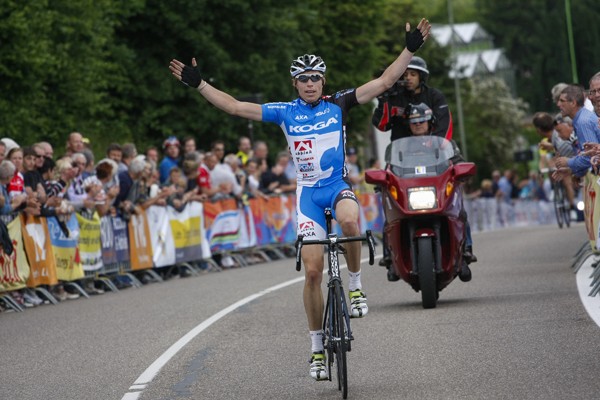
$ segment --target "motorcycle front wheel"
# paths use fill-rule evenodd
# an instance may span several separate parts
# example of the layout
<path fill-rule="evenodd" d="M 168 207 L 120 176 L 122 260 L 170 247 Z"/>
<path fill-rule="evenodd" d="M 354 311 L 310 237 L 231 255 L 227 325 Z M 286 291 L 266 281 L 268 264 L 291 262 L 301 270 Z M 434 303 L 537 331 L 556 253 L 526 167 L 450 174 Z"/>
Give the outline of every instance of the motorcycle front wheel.
<path fill-rule="evenodd" d="M 428 309 L 435 308 L 437 303 L 438 294 L 434 261 L 433 256 L 434 252 L 433 245 L 433 241 L 431 237 L 418 238 L 417 252 L 418 251 L 417 259 L 418 267 L 418 276 L 423 308 Z"/>

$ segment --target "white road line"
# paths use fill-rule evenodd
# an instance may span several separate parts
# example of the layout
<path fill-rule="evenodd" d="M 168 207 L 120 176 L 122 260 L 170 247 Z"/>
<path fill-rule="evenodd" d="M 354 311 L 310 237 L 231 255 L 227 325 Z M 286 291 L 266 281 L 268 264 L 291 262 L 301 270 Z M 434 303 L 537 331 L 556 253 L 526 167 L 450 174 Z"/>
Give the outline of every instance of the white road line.
<path fill-rule="evenodd" d="M 137 400 L 143 391 L 130 391 L 139 388 L 145 388 L 155 377 L 164 366 L 184 347 L 193 339 L 213 324 L 228 314 L 260 297 L 294 284 L 304 281 L 304 276 L 302 276 L 265 289 L 255 294 L 249 296 L 218 312 L 202 322 L 177 341 L 157 359 L 139 376 L 131 387 L 129 392 L 124 395 L 121 400 Z M 368 262 L 368 258 L 361 259 L 361 264 Z M 346 268 L 346 264 L 341 264 L 340 269 Z M 328 272 L 325 269 L 324 274 Z"/>
<path fill-rule="evenodd" d="M 588 296 L 592 288 L 590 285 L 592 281 L 591 276 L 594 270 L 591 266 L 596 259 L 594 256 L 590 256 L 581 266 L 576 275 L 577 286 L 581 301 L 590 317 L 591 317 L 598 326 L 600 326 L 600 295 L 593 297 Z"/>

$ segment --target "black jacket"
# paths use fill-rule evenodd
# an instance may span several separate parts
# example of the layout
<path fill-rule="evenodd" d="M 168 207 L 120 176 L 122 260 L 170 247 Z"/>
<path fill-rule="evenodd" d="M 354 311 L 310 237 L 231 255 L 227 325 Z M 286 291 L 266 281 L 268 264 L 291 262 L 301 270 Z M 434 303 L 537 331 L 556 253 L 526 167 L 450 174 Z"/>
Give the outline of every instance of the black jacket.
<path fill-rule="evenodd" d="M 450 112 L 444 95 L 438 90 L 423 84 L 420 93 L 416 94 L 407 90 L 402 87 L 396 94 L 387 95 L 386 93 L 378 98 L 379 102 L 378 106 L 375 110 L 372 119 L 372 124 L 380 130 L 385 131 L 392 129 L 391 140 L 411 136 L 411 133 L 405 113 L 408 104 L 415 104 L 424 103 L 431 108 L 434 116 L 433 127 L 433 134 L 452 140 L 452 128 Z"/>

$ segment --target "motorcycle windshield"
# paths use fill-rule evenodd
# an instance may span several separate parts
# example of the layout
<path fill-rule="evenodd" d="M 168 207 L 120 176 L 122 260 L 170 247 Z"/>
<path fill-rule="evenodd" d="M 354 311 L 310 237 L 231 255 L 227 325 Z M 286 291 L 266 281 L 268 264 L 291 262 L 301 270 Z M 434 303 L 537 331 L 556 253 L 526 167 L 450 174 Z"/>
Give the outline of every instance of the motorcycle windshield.
<path fill-rule="evenodd" d="M 408 178 L 432 176 L 436 176 L 441 174 L 448 169 L 450 164 L 449 160 L 454 156 L 454 151 L 452 143 L 444 138 L 436 136 L 412 136 L 394 140 L 386 149 L 385 160 L 394 175 L 401 177 Z"/>

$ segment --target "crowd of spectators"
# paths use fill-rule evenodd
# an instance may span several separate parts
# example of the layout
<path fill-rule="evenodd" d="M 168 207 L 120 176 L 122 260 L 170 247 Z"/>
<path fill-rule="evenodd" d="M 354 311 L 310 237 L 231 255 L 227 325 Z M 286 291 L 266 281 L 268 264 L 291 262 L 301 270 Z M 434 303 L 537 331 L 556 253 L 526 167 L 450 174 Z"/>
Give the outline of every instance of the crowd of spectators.
<path fill-rule="evenodd" d="M 73 132 L 68 135 L 65 147 L 57 148 L 45 141 L 22 147 L 11 138 L 0 139 L 0 220 L 6 226 L 21 213 L 46 217 L 57 217 L 64 232 L 68 232 L 64 223 L 75 212 L 88 219 L 94 216 L 118 215 L 126 221 L 135 213 L 154 205 L 169 205 L 180 211 L 189 201 L 215 201 L 226 198 L 235 198 L 240 204 L 251 198 L 267 199 L 271 195 L 294 193 L 296 188 L 296 177 L 289 151 L 278 152 L 270 164 L 268 143 L 261 141 L 252 142 L 247 136 L 239 138 L 236 149 L 228 148 L 224 141 L 216 140 L 206 149 L 199 149 L 194 137 L 189 136 L 180 140 L 173 136 L 164 141 L 161 149 L 151 146 L 140 152 L 134 143 L 111 143 L 98 160 L 91 148 L 89 139 L 79 132 Z M 11 292 L 16 301 L 27 307 L 38 305 L 41 301 L 32 290 L 25 289 Z M 60 284 L 50 289 L 53 295 L 60 301 L 79 297 L 78 292 Z M 104 291 L 91 281 L 84 281 L 81 287 L 90 294 L 100 294 Z M 229 257 L 217 258 L 222 267 L 236 265 Z M 181 270 L 180 276 L 188 276 L 185 270 Z"/>

